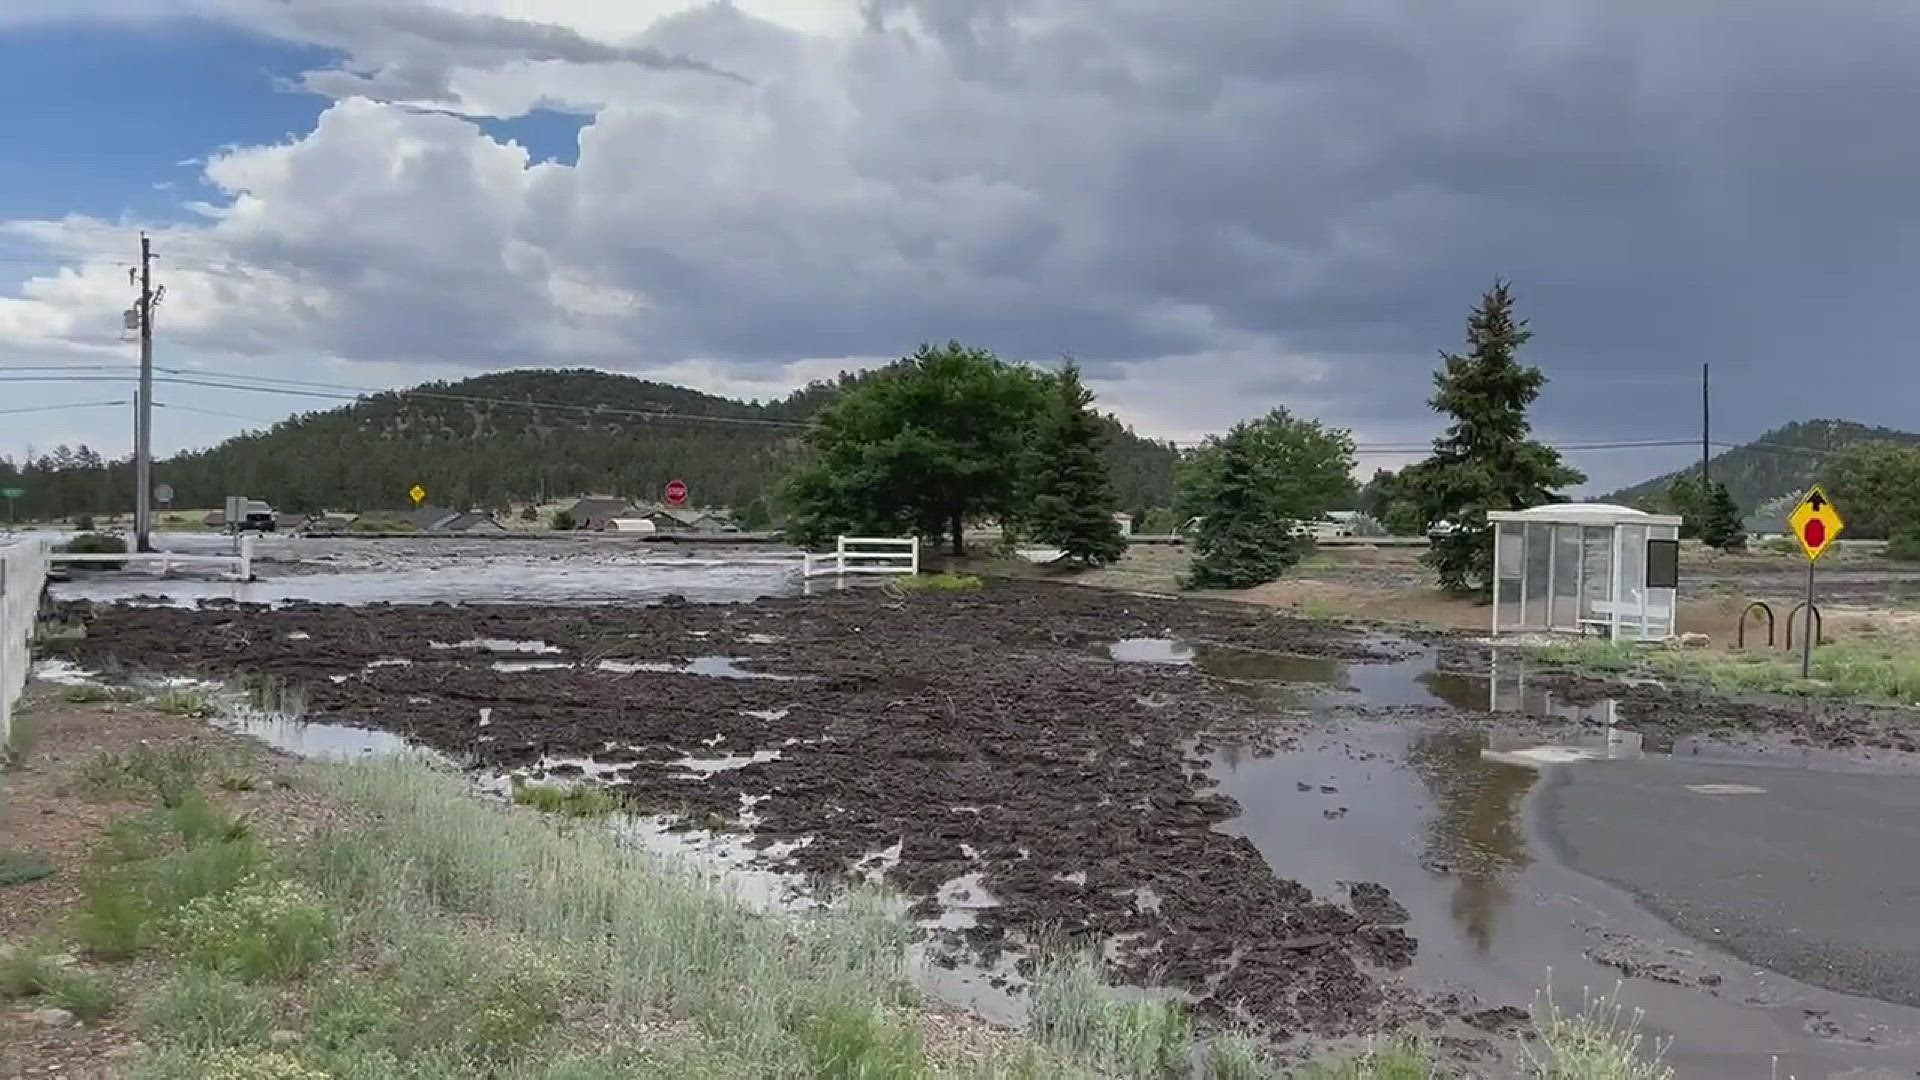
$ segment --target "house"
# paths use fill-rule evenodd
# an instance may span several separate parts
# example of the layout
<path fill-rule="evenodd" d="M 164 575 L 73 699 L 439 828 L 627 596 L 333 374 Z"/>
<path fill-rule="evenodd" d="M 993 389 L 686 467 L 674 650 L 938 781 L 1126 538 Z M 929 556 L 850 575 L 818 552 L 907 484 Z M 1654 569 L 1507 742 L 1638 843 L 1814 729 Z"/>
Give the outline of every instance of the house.
<path fill-rule="evenodd" d="M 607 530 L 615 519 L 647 516 L 624 499 L 612 496 L 587 496 L 579 499 L 567 511 L 576 529 Z"/>
<path fill-rule="evenodd" d="M 690 532 L 707 533 L 736 530 L 730 517 L 722 511 L 701 509 L 665 507 L 649 511 L 645 516 L 654 523 L 657 530 L 663 532 Z"/>
<path fill-rule="evenodd" d="M 505 533 L 507 529 L 489 514 L 483 511 L 471 511 L 463 513 L 458 513 L 437 522 L 426 531 L 435 533 L 471 535 Z"/>

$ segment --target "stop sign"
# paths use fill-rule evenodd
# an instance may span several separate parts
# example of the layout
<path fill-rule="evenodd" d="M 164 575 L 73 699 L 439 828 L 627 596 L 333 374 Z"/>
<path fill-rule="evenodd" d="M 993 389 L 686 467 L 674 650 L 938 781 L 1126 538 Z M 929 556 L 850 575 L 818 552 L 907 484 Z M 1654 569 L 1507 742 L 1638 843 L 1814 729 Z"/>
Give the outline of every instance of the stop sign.
<path fill-rule="evenodd" d="M 689 492 L 688 486 L 683 480 L 673 479 L 666 485 L 664 493 L 666 501 L 669 505 L 677 507 L 685 504 L 688 498 Z"/>

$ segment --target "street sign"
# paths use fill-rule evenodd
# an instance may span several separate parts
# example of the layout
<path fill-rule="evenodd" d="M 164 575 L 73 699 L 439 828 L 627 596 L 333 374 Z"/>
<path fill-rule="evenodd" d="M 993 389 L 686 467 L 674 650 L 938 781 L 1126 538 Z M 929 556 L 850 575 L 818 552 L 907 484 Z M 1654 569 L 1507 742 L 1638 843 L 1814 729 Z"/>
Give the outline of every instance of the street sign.
<path fill-rule="evenodd" d="M 424 501 L 428 493 L 422 486 L 416 484 L 409 490 L 408 494 L 416 507 L 420 506 Z"/>
<path fill-rule="evenodd" d="M 667 484 L 664 491 L 666 502 L 671 506 L 678 507 L 686 504 L 689 494 L 688 486 L 683 480 L 674 479 Z"/>
<path fill-rule="evenodd" d="M 11 487 L 10 488 L 0 489 L 0 497 L 12 500 L 22 498 L 27 494 L 24 488 Z"/>
<path fill-rule="evenodd" d="M 166 483 L 161 483 L 155 487 L 153 494 L 156 501 L 164 505 L 169 504 L 174 500 L 175 492 L 171 485 Z"/>
<path fill-rule="evenodd" d="M 1844 520 L 1821 488 L 1815 485 L 1789 515 L 1789 523 L 1810 562 L 1817 560 L 1845 528 Z"/>

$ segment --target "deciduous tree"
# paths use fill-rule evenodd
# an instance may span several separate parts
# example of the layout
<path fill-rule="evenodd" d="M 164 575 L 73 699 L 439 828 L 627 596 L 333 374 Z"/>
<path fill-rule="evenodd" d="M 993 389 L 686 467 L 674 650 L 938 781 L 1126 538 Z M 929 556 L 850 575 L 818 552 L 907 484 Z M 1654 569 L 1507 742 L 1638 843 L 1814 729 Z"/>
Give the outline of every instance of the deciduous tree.
<path fill-rule="evenodd" d="M 806 438 L 811 457 L 787 485 L 788 535 L 810 544 L 847 531 L 950 537 L 954 554 L 964 554 L 964 526 L 969 519 L 1011 513 L 1027 440 L 1046 396 L 1046 378 L 1030 369 L 1006 363 L 988 351 L 951 342 L 944 346 L 923 345 L 914 355 L 873 377 L 851 383 L 837 399 L 821 411 Z"/>

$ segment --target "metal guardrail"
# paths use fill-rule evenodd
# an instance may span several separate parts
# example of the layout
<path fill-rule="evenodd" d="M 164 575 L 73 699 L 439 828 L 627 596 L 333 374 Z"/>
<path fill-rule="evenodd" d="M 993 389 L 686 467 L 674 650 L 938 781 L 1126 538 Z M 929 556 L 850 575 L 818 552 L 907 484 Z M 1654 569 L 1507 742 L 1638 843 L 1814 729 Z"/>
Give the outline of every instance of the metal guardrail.
<path fill-rule="evenodd" d="M 839 576 L 850 574 L 918 575 L 920 565 L 919 541 L 917 537 L 902 538 L 854 537 L 842 536 L 837 538 L 835 552 L 818 554 L 808 553 L 802 559 L 802 575 L 806 578 L 832 575 Z"/>
<path fill-rule="evenodd" d="M 24 690 L 30 665 L 31 641 L 38 615 L 40 598 L 46 581 L 47 550 L 39 541 L 21 541 L 0 546 L 0 748 L 11 739 L 13 709 Z"/>

